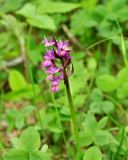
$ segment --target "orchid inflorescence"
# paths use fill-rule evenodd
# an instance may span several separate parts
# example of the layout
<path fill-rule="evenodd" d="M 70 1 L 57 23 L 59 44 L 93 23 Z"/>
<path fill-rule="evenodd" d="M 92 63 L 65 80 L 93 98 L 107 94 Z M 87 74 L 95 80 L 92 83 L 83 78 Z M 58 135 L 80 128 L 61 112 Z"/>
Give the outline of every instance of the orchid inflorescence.
<path fill-rule="evenodd" d="M 66 69 L 70 66 L 72 58 L 70 54 L 71 52 L 72 51 L 68 48 L 69 44 L 67 41 L 58 41 L 55 39 L 47 40 L 45 37 L 43 41 L 43 42 L 46 48 L 46 52 L 44 56 L 44 61 L 42 62 L 42 66 L 45 68 L 47 73 L 49 74 L 46 80 L 50 80 L 51 82 L 51 91 L 53 92 L 57 92 L 59 89 L 59 85 L 60 81 L 65 79 Z M 58 65 L 58 61 L 59 59 L 60 63 Z"/>

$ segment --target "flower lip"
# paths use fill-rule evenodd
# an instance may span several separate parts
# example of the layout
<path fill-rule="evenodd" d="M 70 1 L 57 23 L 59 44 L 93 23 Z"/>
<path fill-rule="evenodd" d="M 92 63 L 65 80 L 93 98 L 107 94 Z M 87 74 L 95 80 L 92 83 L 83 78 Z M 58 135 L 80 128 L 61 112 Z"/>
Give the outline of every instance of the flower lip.
<path fill-rule="evenodd" d="M 53 86 L 51 86 L 51 90 L 52 92 L 56 92 L 59 91 L 59 86 L 57 85 Z"/>
<path fill-rule="evenodd" d="M 46 47 L 51 46 L 55 44 L 55 41 L 53 40 L 47 40 L 45 36 L 43 41 L 42 41 Z"/>

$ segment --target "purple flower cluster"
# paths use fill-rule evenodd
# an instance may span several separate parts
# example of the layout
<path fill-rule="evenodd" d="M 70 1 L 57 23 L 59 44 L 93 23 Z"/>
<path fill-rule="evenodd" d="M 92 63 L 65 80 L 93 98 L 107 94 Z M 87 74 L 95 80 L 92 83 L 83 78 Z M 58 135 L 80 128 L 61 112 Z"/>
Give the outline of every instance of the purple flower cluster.
<path fill-rule="evenodd" d="M 64 72 L 67 67 L 71 62 L 72 57 L 70 55 L 71 50 L 68 47 L 69 45 L 67 41 L 58 41 L 53 38 L 52 40 L 47 40 L 46 37 L 43 41 L 44 44 L 46 48 L 46 52 L 44 56 L 44 61 L 42 62 L 42 66 L 45 68 L 47 73 L 49 74 L 47 78 L 46 79 L 51 81 L 51 91 L 53 92 L 57 92 L 59 89 L 59 85 L 60 81 L 64 79 Z M 59 64 L 58 62 L 59 60 Z"/>

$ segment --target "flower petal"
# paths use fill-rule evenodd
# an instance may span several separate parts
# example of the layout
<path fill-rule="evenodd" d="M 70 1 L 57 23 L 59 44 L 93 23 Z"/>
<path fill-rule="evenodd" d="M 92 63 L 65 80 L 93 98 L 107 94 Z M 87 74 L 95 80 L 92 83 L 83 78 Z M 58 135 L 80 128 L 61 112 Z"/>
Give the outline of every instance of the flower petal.
<path fill-rule="evenodd" d="M 43 67 L 47 67 L 51 65 L 52 65 L 52 64 L 51 60 L 44 60 L 42 64 Z"/>
<path fill-rule="evenodd" d="M 55 42 L 54 40 L 47 40 L 45 37 L 43 41 L 43 42 L 46 47 L 51 46 L 52 46 L 56 43 Z"/>
<path fill-rule="evenodd" d="M 50 66 L 47 68 L 46 67 L 46 72 L 49 73 L 55 73 L 60 71 L 60 68 L 55 67 L 52 65 Z"/>
<path fill-rule="evenodd" d="M 56 92 L 59 91 L 59 86 L 57 85 L 53 86 L 52 85 L 51 90 L 52 92 Z"/>

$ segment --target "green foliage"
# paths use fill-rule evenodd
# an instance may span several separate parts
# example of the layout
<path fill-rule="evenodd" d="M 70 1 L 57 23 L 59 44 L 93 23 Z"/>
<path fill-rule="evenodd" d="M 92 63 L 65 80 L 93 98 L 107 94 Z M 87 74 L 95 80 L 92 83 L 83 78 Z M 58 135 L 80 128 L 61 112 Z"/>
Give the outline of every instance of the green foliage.
<path fill-rule="evenodd" d="M 54 109 L 51 109 L 47 110 L 42 110 L 41 109 L 40 114 L 42 125 L 43 130 L 47 130 L 46 129 L 50 131 L 50 132 L 57 133 L 62 133 L 63 131 L 62 127 L 61 127 L 59 122 L 58 121 L 56 114 L 56 111 Z"/>
<path fill-rule="evenodd" d="M 56 29 L 55 23 L 53 19 L 48 15 L 45 14 L 50 13 L 65 13 L 73 10 L 80 7 L 80 4 L 71 3 L 67 3 L 57 2 L 58 3 L 47 1 L 49 2 L 38 1 L 39 5 L 37 5 L 37 6 L 31 3 L 28 3 L 23 6 L 24 7 L 20 9 L 17 13 L 27 18 L 27 23 L 31 25 L 32 26 L 40 28 L 49 29 L 47 30 L 55 31 Z"/>
<path fill-rule="evenodd" d="M 27 18 L 27 22 L 32 26 L 40 28 L 48 29 L 54 31 L 56 30 L 56 25 L 55 27 L 54 21 L 50 16 L 46 15 L 44 15 L 38 14 L 36 7 L 36 6 L 30 3 L 26 4 L 24 4 L 26 5 L 17 12 L 17 13 Z"/>
<path fill-rule="evenodd" d="M 98 147 L 94 146 L 92 147 L 90 147 L 84 154 L 84 156 L 83 160 L 93 160 L 91 159 L 96 160 L 102 160 L 102 156 L 103 157 L 101 152 Z"/>
<path fill-rule="evenodd" d="M 110 75 L 103 75 L 99 76 L 96 80 L 96 83 L 99 88 L 103 91 L 107 92 L 111 92 L 115 90 L 117 87 L 117 82 L 115 78 L 116 77 L 114 77 Z"/>
<path fill-rule="evenodd" d="M 112 113 L 114 110 L 114 105 L 111 101 L 103 100 L 105 101 L 93 102 L 91 103 L 90 108 L 91 112 L 99 114 L 105 113 L 106 114 Z"/>
<path fill-rule="evenodd" d="M 12 149 L 3 155 L 3 159 L 6 160 L 14 160 L 18 159 L 25 160 L 34 160 L 36 158 L 38 160 L 44 160 L 46 158 L 49 160 L 50 160 L 50 158 L 48 154 L 49 153 L 44 153 L 41 151 L 39 151 L 40 141 L 40 136 L 38 132 L 32 127 L 30 127 L 23 131 L 23 134 L 22 132 L 21 136 L 19 140 L 16 139 L 16 140 L 19 144 L 18 143 L 18 148 Z"/>
<path fill-rule="evenodd" d="M 48 2 L 42 1 L 38 1 L 41 2 L 40 6 L 38 7 L 38 11 L 40 14 L 53 13 L 64 13 L 69 12 L 80 7 L 81 5 L 78 3 L 72 3 L 58 2 L 46 1 Z"/>
<path fill-rule="evenodd" d="M 26 124 L 26 118 L 34 111 L 35 107 L 36 106 L 29 105 L 27 106 L 26 106 L 20 110 L 20 113 L 19 110 L 13 109 L 7 111 L 6 117 L 5 117 L 7 121 L 9 126 L 8 129 L 8 130 L 12 130 L 15 126 L 18 130 L 19 129 L 23 128 Z"/>
<path fill-rule="evenodd" d="M 102 146 L 107 145 L 111 143 L 113 143 L 114 139 L 112 135 L 106 130 L 103 130 L 103 129 L 107 123 L 107 117 L 103 117 L 98 123 L 95 118 L 92 114 L 88 114 L 86 117 L 86 119 L 84 123 L 83 124 L 84 131 L 81 131 L 80 136 L 80 142 L 81 146 L 88 146 L 93 143 L 94 143 L 99 146 Z"/>
<path fill-rule="evenodd" d="M 56 30 L 56 27 L 53 20 L 50 16 L 46 15 L 37 15 L 33 17 L 27 19 L 27 22 L 32 26 L 40 28 L 48 29 L 54 31 Z"/>
<path fill-rule="evenodd" d="M 122 68 L 124 69 L 121 69 L 117 75 L 117 80 L 119 85 L 121 85 L 126 82 L 128 81 L 128 69 L 126 68 Z"/>
<path fill-rule="evenodd" d="M 12 90 L 16 91 L 26 87 L 27 85 L 27 83 L 24 78 L 22 74 L 16 70 L 11 70 L 9 74 L 9 83 Z"/>
<path fill-rule="evenodd" d="M 22 144 L 22 148 L 27 151 L 29 151 L 29 152 L 38 150 L 38 149 L 40 145 L 40 137 L 38 133 L 37 134 L 37 130 L 36 132 L 33 128 L 29 128 L 23 132 L 20 138 L 20 140 Z"/>
<path fill-rule="evenodd" d="M 28 153 L 24 152 L 26 151 L 18 150 L 13 150 L 9 151 L 4 157 L 4 160 L 17 160 L 15 159 L 23 160 L 27 160 Z"/>
<path fill-rule="evenodd" d="M 5 13 L 7 13 L 11 11 L 15 11 L 16 9 L 20 8 L 24 1 L 25 0 L 17 0 L 19 1 L 11 0 L 12 1 L 8 0 L 6 1 L 0 0 L 0 12 Z"/>
<path fill-rule="evenodd" d="M 128 77 L 127 58 L 128 46 L 127 33 L 128 5 L 127 0 L 110 0 L 106 1 L 92 0 L 55 0 L 25 0 L 0 0 L 0 84 L 0 160 L 42 160 L 59 159 L 63 160 L 68 159 L 72 160 L 76 159 L 81 160 L 126 160 L 128 149 L 128 128 L 127 124 L 128 118 L 127 114 L 128 92 Z M 74 137 L 72 121 L 64 83 L 60 83 L 60 91 L 53 96 L 50 92 L 49 83 L 45 80 L 47 75 L 41 67 L 42 59 L 45 52 L 45 48 L 42 44 L 42 39 L 44 35 L 47 37 L 68 40 L 72 51 L 72 61 L 74 68 L 74 73 L 69 77 L 69 81 L 78 124 L 80 140 L 80 152 L 76 154 L 76 144 Z"/>
<path fill-rule="evenodd" d="M 7 99 L 15 100 L 19 100 L 23 98 L 30 99 L 35 96 L 34 93 L 34 89 L 37 95 L 40 93 L 40 87 L 36 84 L 28 84 L 24 77 L 19 71 L 15 70 L 11 70 L 9 74 L 9 78 L 8 79 L 10 87 L 12 91 L 6 94 L 4 98 Z"/>

